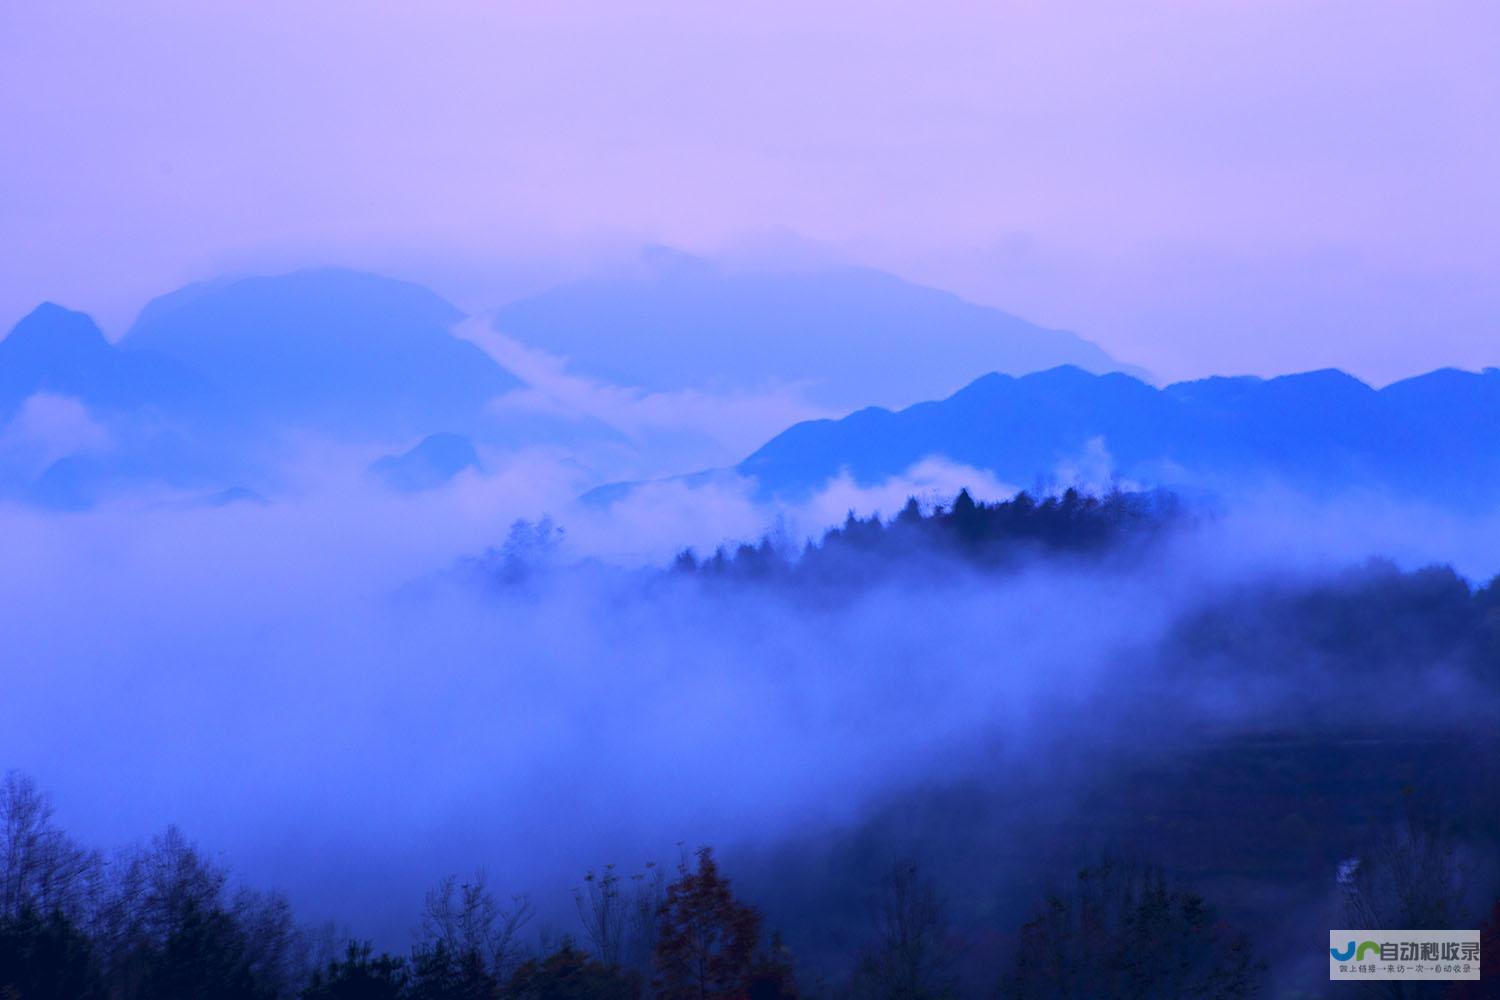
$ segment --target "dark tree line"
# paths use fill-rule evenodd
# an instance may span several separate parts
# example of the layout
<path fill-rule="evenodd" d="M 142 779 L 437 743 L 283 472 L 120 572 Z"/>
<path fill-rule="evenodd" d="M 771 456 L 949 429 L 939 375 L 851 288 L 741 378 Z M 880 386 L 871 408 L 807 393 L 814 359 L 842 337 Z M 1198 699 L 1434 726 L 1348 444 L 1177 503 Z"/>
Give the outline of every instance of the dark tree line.
<path fill-rule="evenodd" d="M 1110 861 L 1080 872 L 1071 890 L 1048 897 L 1042 911 L 1022 928 L 1015 964 L 1001 992 L 1014 1000 L 1090 1000 L 1101 997 L 1135 1000 L 1169 997 L 1196 1000 L 1232 1000 L 1254 996 L 1259 989 L 1263 968 L 1247 937 L 1222 922 L 1208 904 L 1195 893 L 1170 883 L 1161 872 L 1145 867 Z"/>
<path fill-rule="evenodd" d="M 982 928 L 955 926 L 940 892 L 912 861 L 898 864 L 881 879 L 870 899 L 868 927 L 842 979 L 800 984 L 793 952 L 767 927 L 760 911 L 737 896 L 709 848 L 685 856 L 670 876 L 650 870 L 626 881 L 610 867 L 590 874 L 575 894 L 583 935 L 540 948 L 525 935 L 532 910 L 525 898 L 499 901 L 481 877 L 443 880 L 427 894 L 418 939 L 403 955 L 377 951 L 367 942 L 348 941 L 334 954 L 297 922 L 280 896 L 232 888 L 227 874 L 172 828 L 144 847 L 108 860 L 75 844 L 52 824 L 47 801 L 27 779 L 10 774 L 0 789 L 0 998 L 97 1000 L 631 1000 L 783 1000 L 819 996 L 860 1000 L 945 1000 L 976 995 L 1029 1000 L 1146 1000 L 1157 997 L 1233 1000 L 1260 995 L 1267 967 L 1249 940 L 1193 889 L 1151 866 L 1106 860 L 1040 900 L 977 991 L 956 969 Z M 1479 917 L 1457 842 L 1413 813 L 1408 822 L 1371 840 L 1339 877 L 1346 917 L 1358 926 L 1474 926 Z M 1471 984 L 1429 990 L 1433 995 L 1490 996 Z M 1486 925 L 1486 959 L 1497 919 L 1499 908 Z"/>
<path fill-rule="evenodd" d="M 0 998 L 99 1000 L 523 1000 L 792 1000 L 801 996 L 792 954 L 766 927 L 760 911 L 737 897 L 709 848 L 684 857 L 671 878 L 649 871 L 625 884 L 612 868 L 590 874 L 576 894 L 584 935 L 539 951 L 523 940 L 531 908 L 522 897 L 503 905 L 480 878 L 445 880 L 427 894 L 418 940 L 407 954 L 378 953 L 368 942 L 349 941 L 335 954 L 318 956 L 317 935 L 297 925 L 284 898 L 231 887 L 228 875 L 173 828 L 146 846 L 108 860 L 75 844 L 53 825 L 47 800 L 28 780 L 11 773 L 0 790 Z M 867 944 L 860 949 L 849 981 L 814 992 L 873 1000 L 936 1000 L 960 995 L 952 969 L 956 939 L 936 890 L 910 864 L 899 866 L 882 884 Z M 1048 937 L 1055 911 L 1023 930 L 1024 941 L 1051 954 L 1070 942 Z M 1191 934 L 1198 904 L 1170 898 L 1192 912 L 1162 917 L 1175 933 Z M 1034 985 L 1051 973 L 1020 963 L 1012 981 Z M 1165 939 L 1154 954 L 1161 956 L 1183 943 Z"/>
<path fill-rule="evenodd" d="M 1003 568 L 1031 555 L 1099 554 L 1129 542 L 1142 543 L 1181 522 L 1187 514 L 1175 495 L 1163 491 L 1143 493 L 1115 492 L 1097 497 L 1072 490 L 1038 500 L 1025 491 L 1008 500 L 992 503 L 979 502 L 965 489 L 948 505 L 939 505 L 926 512 L 914 497 L 889 521 L 877 514 L 861 519 L 851 511 L 844 522 L 795 552 L 769 534 L 758 543 L 719 547 L 712 555 L 701 559 L 691 549 L 681 552 L 672 565 L 675 572 L 709 578 L 846 584 L 860 578 L 907 572 L 921 559 L 944 561 L 956 558 L 981 569 Z"/>
<path fill-rule="evenodd" d="M 101 998 L 106 1000 L 165 997 L 265 1000 L 291 995 L 305 968 L 306 942 L 283 898 L 246 889 L 230 891 L 225 871 L 208 860 L 174 828 L 147 844 L 109 860 L 79 846 L 53 825 L 48 800 L 26 779 L 11 773 L 0 786 L 0 953 L 0 996 Z"/>
<path fill-rule="evenodd" d="M 317 935 L 298 925 L 282 896 L 232 888 L 227 874 L 173 828 L 149 844 L 111 859 L 78 846 L 53 824 L 49 802 L 28 779 L 11 772 L 0 785 L 0 998 L 7 1000 L 565 1000 L 632 1000 L 646 996 L 669 1000 L 791 1000 L 799 995 L 789 954 L 775 937 L 766 935 L 760 911 L 736 898 L 708 848 L 682 860 L 674 878 L 644 874 L 627 894 L 611 868 L 589 877 L 577 895 L 586 943 L 569 940 L 540 951 L 523 939 L 532 911 L 523 897 L 502 905 L 482 878 L 445 880 L 427 894 L 419 937 L 408 954 L 377 953 L 368 942 L 350 941 L 335 955 L 318 956 Z"/>

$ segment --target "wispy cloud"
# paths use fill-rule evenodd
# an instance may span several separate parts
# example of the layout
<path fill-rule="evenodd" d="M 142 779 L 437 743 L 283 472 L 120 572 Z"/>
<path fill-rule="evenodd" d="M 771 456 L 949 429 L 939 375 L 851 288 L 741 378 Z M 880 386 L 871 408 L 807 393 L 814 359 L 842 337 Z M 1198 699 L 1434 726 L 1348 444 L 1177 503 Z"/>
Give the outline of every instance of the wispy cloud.
<path fill-rule="evenodd" d="M 459 324 L 455 333 L 477 344 L 526 383 L 526 387 L 497 398 L 490 409 L 500 421 L 516 415 L 554 419 L 566 425 L 595 421 L 618 432 L 636 447 L 636 474 L 663 475 L 733 464 L 780 431 L 795 422 L 832 415 L 805 400 L 795 384 L 755 392 L 696 389 L 655 393 L 635 387 L 615 385 L 570 371 L 568 359 L 529 346 L 495 329 L 487 317 L 476 317 Z"/>
<path fill-rule="evenodd" d="M 47 393 L 38 393 L 26 399 L 18 411 L 0 431 L 0 466 L 10 473 L 34 476 L 53 462 L 68 455 L 99 452 L 109 448 L 113 440 L 107 428 L 93 418 L 83 404 L 75 399 Z"/>

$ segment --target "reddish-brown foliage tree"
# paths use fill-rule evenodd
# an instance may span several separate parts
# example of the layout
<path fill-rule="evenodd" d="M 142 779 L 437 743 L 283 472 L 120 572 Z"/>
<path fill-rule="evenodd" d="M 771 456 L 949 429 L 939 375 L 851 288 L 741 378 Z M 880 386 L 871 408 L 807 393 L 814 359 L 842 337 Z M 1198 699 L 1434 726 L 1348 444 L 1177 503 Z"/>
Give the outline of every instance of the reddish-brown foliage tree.
<path fill-rule="evenodd" d="M 654 954 L 656 994 L 659 1000 L 746 1000 L 764 997 L 790 998 L 796 996 L 789 967 L 772 956 L 757 955 L 762 921 L 756 909 L 733 898 L 728 880 L 722 877 L 709 847 L 696 852 L 696 869 L 685 860 L 678 867 L 679 878 L 668 885 L 659 913 L 660 928 Z"/>

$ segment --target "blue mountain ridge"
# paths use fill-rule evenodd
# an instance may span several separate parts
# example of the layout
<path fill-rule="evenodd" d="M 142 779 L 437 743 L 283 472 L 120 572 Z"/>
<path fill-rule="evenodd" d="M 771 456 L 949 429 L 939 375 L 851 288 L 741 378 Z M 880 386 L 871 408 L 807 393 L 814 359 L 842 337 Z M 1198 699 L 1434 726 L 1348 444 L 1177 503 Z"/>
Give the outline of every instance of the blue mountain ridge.
<path fill-rule="evenodd" d="M 1116 476 L 1151 485 L 1187 485 L 1228 489 L 1277 484 L 1319 494 L 1361 487 L 1460 506 L 1493 505 L 1500 497 L 1500 368 L 1477 373 L 1442 368 L 1377 390 L 1337 369 L 1273 377 L 1208 378 L 1156 388 L 1121 373 L 1097 375 L 1064 366 L 1026 376 L 986 375 L 947 398 L 898 410 L 867 408 L 837 420 L 805 421 L 778 435 L 735 467 L 771 496 L 803 497 L 843 471 L 866 486 L 884 481 L 932 455 L 984 470 L 1007 482 L 1028 485 L 1045 480 L 1099 441 L 1107 451 Z"/>

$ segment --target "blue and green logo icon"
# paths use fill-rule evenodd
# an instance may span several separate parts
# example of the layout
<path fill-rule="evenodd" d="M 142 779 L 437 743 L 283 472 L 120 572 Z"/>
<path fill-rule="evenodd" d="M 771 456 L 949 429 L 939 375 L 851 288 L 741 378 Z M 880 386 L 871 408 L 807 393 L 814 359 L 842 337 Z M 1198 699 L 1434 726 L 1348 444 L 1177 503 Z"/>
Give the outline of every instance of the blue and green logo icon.
<path fill-rule="evenodd" d="M 1380 945 L 1373 941 L 1366 941 L 1358 944 L 1356 949 L 1356 941 L 1350 940 L 1344 949 L 1330 948 L 1330 953 L 1335 960 L 1345 962 L 1352 960 L 1363 961 L 1368 952 L 1373 951 L 1378 959 L 1380 952 Z"/>

